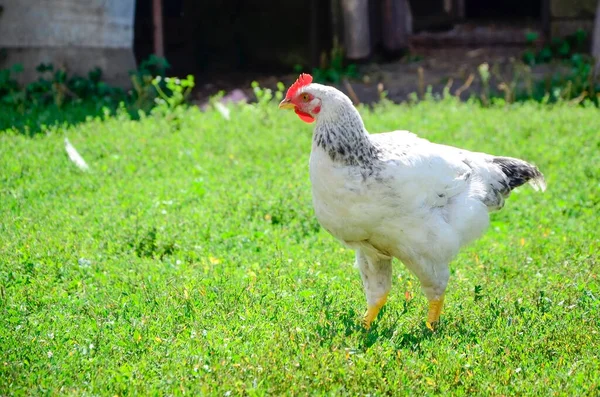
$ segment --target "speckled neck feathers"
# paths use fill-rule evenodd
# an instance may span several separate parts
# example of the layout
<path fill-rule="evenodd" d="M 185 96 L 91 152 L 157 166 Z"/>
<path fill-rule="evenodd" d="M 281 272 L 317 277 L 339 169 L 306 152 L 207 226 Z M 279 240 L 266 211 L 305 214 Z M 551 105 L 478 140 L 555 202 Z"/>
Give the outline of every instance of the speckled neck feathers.
<path fill-rule="evenodd" d="M 376 161 L 378 157 L 379 151 L 371 142 L 359 113 L 352 105 L 339 107 L 337 113 L 324 114 L 320 117 L 315 127 L 313 138 L 313 145 L 322 149 L 328 154 L 332 161 L 345 165 L 358 166 L 372 166 Z"/>

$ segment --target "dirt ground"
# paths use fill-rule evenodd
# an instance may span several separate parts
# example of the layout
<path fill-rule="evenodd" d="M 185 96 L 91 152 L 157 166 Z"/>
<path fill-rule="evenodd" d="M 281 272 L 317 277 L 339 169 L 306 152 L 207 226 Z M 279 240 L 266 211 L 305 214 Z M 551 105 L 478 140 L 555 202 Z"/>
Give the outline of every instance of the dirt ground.
<path fill-rule="evenodd" d="M 490 66 L 490 88 L 498 92 L 498 85 L 504 80 L 509 83 L 515 75 L 514 61 L 519 61 L 525 48 L 521 45 L 505 46 L 474 47 L 424 48 L 411 50 L 412 59 L 418 55 L 419 61 L 407 61 L 406 58 L 387 63 L 369 63 L 358 66 L 362 76 L 361 81 L 351 81 L 350 85 L 361 103 L 374 103 L 380 98 L 379 89 L 383 88 L 387 93 L 387 97 L 394 102 L 408 101 L 410 93 L 423 94 L 430 85 L 433 94 L 441 94 L 446 86 L 453 95 L 459 94 L 464 100 L 473 94 L 479 94 L 483 88 L 478 68 L 483 62 Z M 258 81 L 261 86 L 274 89 L 279 80 L 288 86 L 298 77 L 296 73 L 273 75 L 252 75 L 247 73 L 211 77 L 210 82 L 200 81 L 194 93 L 194 101 L 200 104 L 205 103 L 208 97 L 222 90 L 229 92 L 235 89 L 242 90 L 249 100 L 253 100 L 254 96 L 250 87 L 252 81 Z M 543 79 L 551 70 L 550 65 L 540 65 L 531 69 L 531 79 L 537 81 Z M 348 94 L 348 87 L 339 83 L 338 88 Z M 521 73 L 526 73 L 521 68 Z"/>

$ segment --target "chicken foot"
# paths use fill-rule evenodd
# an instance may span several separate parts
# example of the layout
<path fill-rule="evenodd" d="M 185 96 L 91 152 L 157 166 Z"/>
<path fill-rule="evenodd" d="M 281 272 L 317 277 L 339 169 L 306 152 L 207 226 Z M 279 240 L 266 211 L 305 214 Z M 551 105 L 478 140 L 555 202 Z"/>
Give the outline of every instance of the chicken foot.
<path fill-rule="evenodd" d="M 443 294 L 439 299 L 431 299 L 429 302 L 429 307 L 428 318 L 426 324 L 427 328 L 433 331 L 438 326 L 444 300 Z"/>

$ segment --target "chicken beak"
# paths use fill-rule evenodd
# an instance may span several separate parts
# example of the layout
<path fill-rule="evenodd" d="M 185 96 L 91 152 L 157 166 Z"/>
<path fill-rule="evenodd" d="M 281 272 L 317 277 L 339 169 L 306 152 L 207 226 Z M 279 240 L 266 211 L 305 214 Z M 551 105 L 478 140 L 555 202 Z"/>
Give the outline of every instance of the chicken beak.
<path fill-rule="evenodd" d="M 294 109 L 295 107 L 295 105 L 290 101 L 292 100 L 285 98 L 287 99 L 284 99 L 280 102 L 279 107 L 281 109 Z"/>

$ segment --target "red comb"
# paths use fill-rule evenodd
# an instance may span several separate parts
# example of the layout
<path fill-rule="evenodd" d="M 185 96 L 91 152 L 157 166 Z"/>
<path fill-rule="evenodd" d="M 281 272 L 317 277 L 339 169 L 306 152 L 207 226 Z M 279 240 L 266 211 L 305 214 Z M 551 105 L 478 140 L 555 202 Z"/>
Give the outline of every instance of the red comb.
<path fill-rule="evenodd" d="M 295 96 L 295 95 L 299 89 L 312 83 L 313 79 L 311 75 L 304 73 L 299 76 L 299 77 L 289 88 L 286 95 L 286 99 L 290 99 Z"/>

